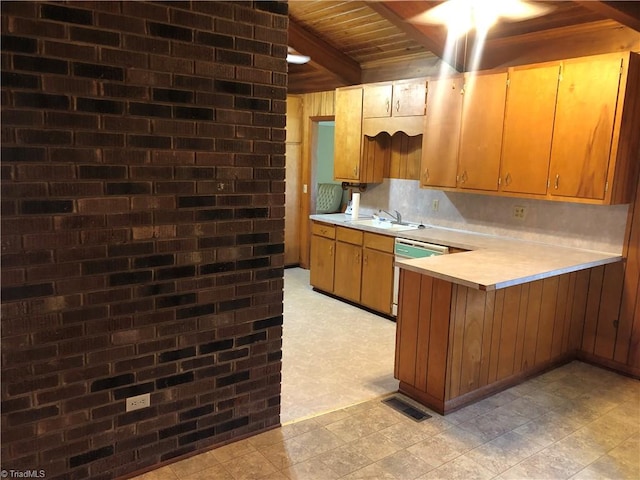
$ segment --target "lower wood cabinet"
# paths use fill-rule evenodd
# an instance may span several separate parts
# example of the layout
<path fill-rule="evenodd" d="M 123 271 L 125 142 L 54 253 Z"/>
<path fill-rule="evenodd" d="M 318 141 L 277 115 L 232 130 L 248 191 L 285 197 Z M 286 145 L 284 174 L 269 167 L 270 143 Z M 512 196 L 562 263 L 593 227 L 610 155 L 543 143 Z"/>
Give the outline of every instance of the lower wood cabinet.
<path fill-rule="evenodd" d="M 310 284 L 316 288 L 391 316 L 393 299 L 394 237 L 372 233 L 345 227 L 329 225 L 314 221 L 312 225 Z"/>
<path fill-rule="evenodd" d="M 328 225 L 314 222 L 312 226 L 310 265 L 310 282 L 314 287 L 327 292 L 332 293 L 334 289 L 335 257 L 335 227 Z"/>
<path fill-rule="evenodd" d="M 336 229 L 336 274 L 334 284 L 334 294 L 351 301 L 360 302 L 360 297 L 362 270 L 362 254 L 363 232 L 359 230 L 337 226 Z"/>
<path fill-rule="evenodd" d="M 388 315 L 392 314 L 393 295 L 394 241 L 393 237 L 368 233 L 364 233 L 363 259 L 361 289 L 361 297 L 360 302 L 365 306 Z"/>

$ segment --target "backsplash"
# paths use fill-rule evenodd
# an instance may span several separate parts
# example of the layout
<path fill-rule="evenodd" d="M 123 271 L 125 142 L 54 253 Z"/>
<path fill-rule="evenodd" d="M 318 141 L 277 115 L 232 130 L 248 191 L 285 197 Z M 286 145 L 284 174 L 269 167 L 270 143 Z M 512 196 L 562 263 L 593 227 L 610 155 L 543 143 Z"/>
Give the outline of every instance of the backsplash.
<path fill-rule="evenodd" d="M 473 232 L 512 237 L 524 240 L 622 254 L 623 243 L 629 205 L 602 206 L 540 200 L 502 197 L 459 192 L 450 192 L 420 188 L 417 180 L 385 179 L 382 184 L 371 185 L 361 194 L 360 209 L 361 215 L 371 214 L 379 209 L 399 211 L 406 220 L 450 228 L 468 230 Z M 514 206 L 525 207 L 525 218 L 514 218 Z M 433 208 L 434 201 L 439 204 L 436 212 Z"/>

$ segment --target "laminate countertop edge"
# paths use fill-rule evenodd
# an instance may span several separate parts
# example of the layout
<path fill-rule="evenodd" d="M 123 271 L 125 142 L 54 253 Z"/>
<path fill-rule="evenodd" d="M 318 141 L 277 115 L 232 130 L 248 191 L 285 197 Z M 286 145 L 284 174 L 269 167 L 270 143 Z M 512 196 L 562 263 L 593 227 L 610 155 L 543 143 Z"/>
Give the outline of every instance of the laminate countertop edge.
<path fill-rule="evenodd" d="M 467 252 L 416 259 L 403 259 L 395 262 L 398 267 L 476 289 L 490 291 L 517 285 L 607 264 L 622 261 L 622 256 L 618 254 L 546 244 L 433 226 L 423 229 L 396 231 L 355 224 L 343 214 L 310 215 L 311 220 L 402 238 L 410 239 L 469 250 Z"/>

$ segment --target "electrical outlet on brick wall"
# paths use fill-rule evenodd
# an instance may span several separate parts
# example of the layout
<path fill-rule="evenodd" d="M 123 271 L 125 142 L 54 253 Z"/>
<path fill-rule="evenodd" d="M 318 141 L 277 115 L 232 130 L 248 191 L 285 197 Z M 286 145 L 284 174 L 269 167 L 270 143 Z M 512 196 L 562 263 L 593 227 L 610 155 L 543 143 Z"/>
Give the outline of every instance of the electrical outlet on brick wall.
<path fill-rule="evenodd" d="M 126 399 L 126 410 L 127 412 L 145 408 L 150 406 L 150 393 L 146 393 L 138 396 L 130 397 Z"/>

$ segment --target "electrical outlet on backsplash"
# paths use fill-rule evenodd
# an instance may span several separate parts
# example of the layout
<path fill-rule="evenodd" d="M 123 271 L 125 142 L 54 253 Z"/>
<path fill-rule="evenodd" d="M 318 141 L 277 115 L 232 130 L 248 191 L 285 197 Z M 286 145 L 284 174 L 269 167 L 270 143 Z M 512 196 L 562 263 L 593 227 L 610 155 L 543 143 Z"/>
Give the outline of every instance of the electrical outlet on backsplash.
<path fill-rule="evenodd" d="M 450 228 L 510 237 L 519 239 L 621 254 L 628 213 L 628 205 L 602 206 L 517 198 L 517 204 L 526 210 L 525 218 L 516 218 L 513 214 L 514 199 L 510 198 L 461 192 L 448 192 L 432 189 L 422 189 L 416 180 L 386 179 L 380 184 L 372 185 L 360 196 L 361 211 L 399 210 L 406 220 Z M 437 212 L 433 210 L 434 201 L 438 205 Z"/>

